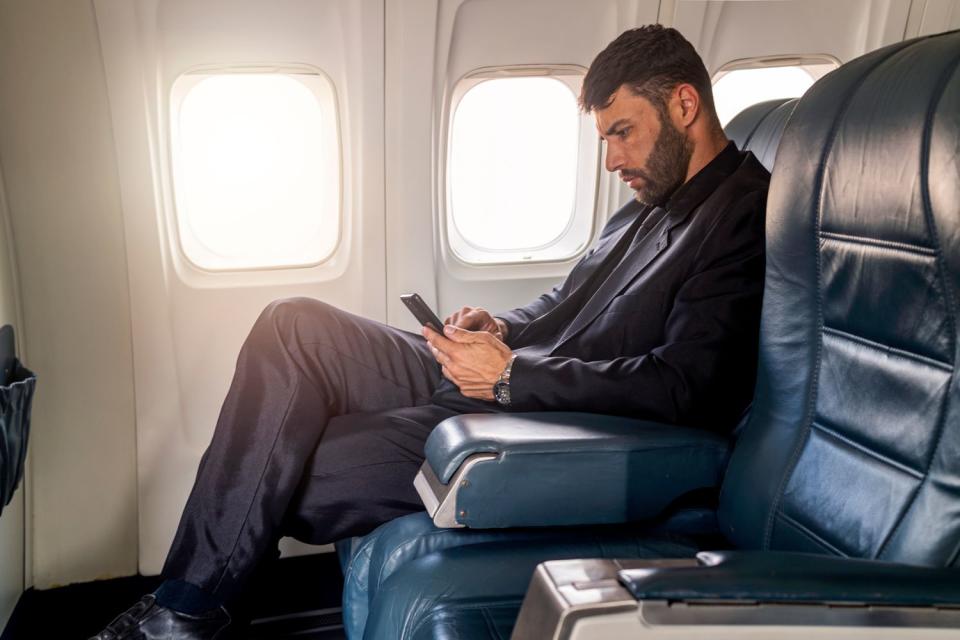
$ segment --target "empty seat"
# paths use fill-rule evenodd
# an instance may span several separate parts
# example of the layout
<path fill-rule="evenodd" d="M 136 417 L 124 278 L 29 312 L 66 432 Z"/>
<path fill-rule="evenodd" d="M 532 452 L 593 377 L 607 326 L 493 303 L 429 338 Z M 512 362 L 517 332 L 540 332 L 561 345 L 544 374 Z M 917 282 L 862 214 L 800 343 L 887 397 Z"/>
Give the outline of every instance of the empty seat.
<path fill-rule="evenodd" d="M 774 162 L 780 140 L 787 123 L 800 98 L 785 98 L 757 103 L 745 109 L 730 121 L 724 129 L 727 137 L 735 142 L 739 148 L 751 151 L 769 171 L 773 170 Z"/>

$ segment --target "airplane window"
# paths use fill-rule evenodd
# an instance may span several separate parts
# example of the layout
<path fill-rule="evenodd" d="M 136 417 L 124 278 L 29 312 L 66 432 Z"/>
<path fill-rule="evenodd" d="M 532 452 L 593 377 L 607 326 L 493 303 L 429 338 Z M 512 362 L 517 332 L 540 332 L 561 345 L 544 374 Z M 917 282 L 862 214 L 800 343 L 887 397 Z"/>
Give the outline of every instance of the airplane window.
<path fill-rule="evenodd" d="M 722 71 L 715 76 L 713 86 L 715 104 L 720 123 L 724 126 L 745 108 L 757 103 L 774 99 L 799 97 L 818 79 L 837 66 L 834 62 L 783 66 L 768 66 L 756 68 L 744 68 Z"/>
<path fill-rule="evenodd" d="M 580 154 L 584 128 L 574 92 L 580 79 L 577 75 L 565 78 L 526 76 L 475 79 L 457 102 L 453 115 L 448 160 L 448 187 L 447 234 L 451 248 L 460 259 L 473 264 L 485 264 L 566 259 L 574 255 L 587 244 L 592 228 L 596 160 L 590 165 L 590 154 Z M 586 172 L 590 190 L 585 199 L 583 176 Z"/>
<path fill-rule="evenodd" d="M 340 233 L 340 148 L 334 92 L 331 82 L 321 74 L 252 73 L 214 73 L 182 75 L 173 86 L 171 110 L 173 180 L 180 245 L 187 258 L 197 267 L 214 271 L 310 266 L 329 258 L 337 246 Z"/>

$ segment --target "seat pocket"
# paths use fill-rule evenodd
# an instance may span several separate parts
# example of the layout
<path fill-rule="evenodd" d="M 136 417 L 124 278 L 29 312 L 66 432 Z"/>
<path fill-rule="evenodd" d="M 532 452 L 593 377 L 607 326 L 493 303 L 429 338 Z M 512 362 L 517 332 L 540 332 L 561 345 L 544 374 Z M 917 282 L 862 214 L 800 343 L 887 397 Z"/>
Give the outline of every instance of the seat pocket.
<path fill-rule="evenodd" d="M 36 382 L 36 375 L 14 358 L 10 366 L 7 378 L 0 387 L 0 512 L 11 500 L 22 478 L 26 456 L 29 437 L 31 408 Z"/>

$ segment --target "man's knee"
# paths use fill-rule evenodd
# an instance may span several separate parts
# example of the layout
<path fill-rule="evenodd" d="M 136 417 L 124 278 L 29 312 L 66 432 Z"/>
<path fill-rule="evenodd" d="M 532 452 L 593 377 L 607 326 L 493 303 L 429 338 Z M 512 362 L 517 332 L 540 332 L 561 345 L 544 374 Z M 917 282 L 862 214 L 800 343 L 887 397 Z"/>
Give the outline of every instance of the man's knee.
<path fill-rule="evenodd" d="M 321 329 L 332 328 L 339 325 L 337 318 L 345 313 L 337 307 L 317 299 L 302 296 L 296 297 L 280 298 L 269 303 L 263 310 L 257 320 L 255 327 L 265 325 L 271 328 L 279 327 L 288 328 L 305 321 L 313 328 Z"/>
<path fill-rule="evenodd" d="M 307 297 L 291 297 L 273 300 L 263 309 L 253 326 L 244 344 L 245 349 L 254 348 L 260 351 L 274 346 L 299 344 L 305 341 L 322 341 L 338 331 L 341 323 L 338 319 L 344 312 L 334 306 L 319 300 Z M 332 339 L 336 340 L 335 334 Z"/>
<path fill-rule="evenodd" d="M 274 322 L 286 322 L 303 316 L 320 317 L 342 313 L 338 308 L 315 298 L 298 296 L 276 299 L 269 303 L 262 311 L 258 320 L 264 320 Z"/>

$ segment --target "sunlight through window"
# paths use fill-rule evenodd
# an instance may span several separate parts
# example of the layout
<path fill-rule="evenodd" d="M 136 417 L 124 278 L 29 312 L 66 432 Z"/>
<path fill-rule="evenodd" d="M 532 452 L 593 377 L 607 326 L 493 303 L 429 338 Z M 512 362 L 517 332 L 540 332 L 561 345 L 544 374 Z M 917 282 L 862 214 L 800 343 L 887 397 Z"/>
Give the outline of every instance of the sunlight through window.
<path fill-rule="evenodd" d="M 745 108 L 757 103 L 775 99 L 800 97 L 819 77 L 836 67 L 832 64 L 812 64 L 814 65 L 768 67 L 737 69 L 720 73 L 713 85 L 713 93 L 718 116 L 723 127 Z"/>
<path fill-rule="evenodd" d="M 580 169 L 581 117 L 572 88 L 566 82 L 550 77 L 487 78 L 469 88 L 457 104 L 452 125 L 449 159 L 449 237 L 455 253 L 469 262 L 485 263 L 535 259 L 554 259 L 567 257 L 588 241 L 590 226 L 578 225 L 570 237 L 571 226 L 577 213 L 578 173 Z M 595 168 L 590 168 L 591 176 L 595 178 Z"/>
<path fill-rule="evenodd" d="M 203 74 L 182 76 L 174 86 L 172 156 L 177 217 L 181 247 L 191 263 L 208 270 L 230 270 L 305 266 L 319 263 L 334 252 L 340 235 L 340 166 L 338 133 L 333 88 L 324 76 L 302 74 Z"/>

